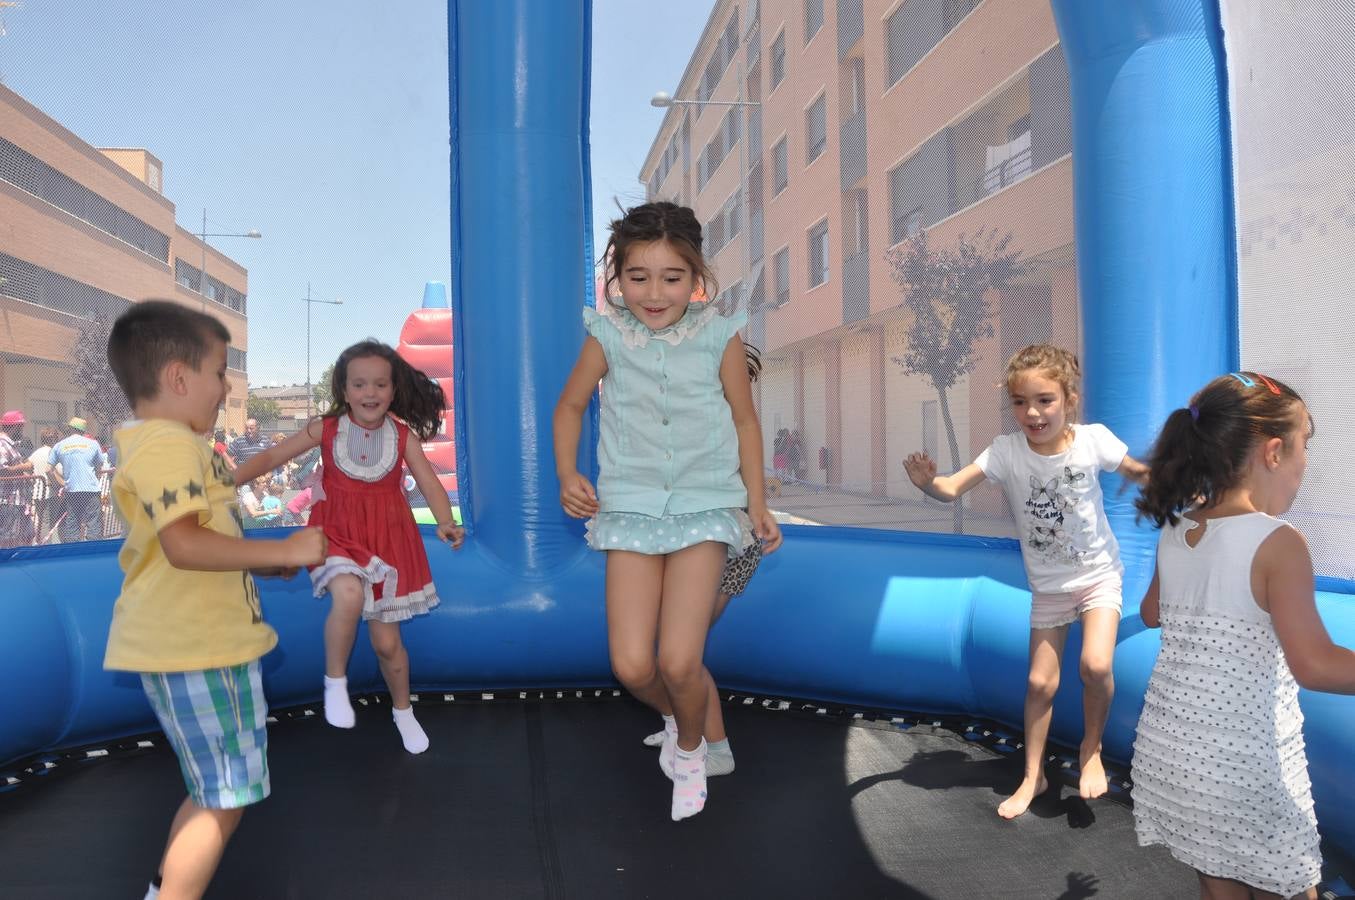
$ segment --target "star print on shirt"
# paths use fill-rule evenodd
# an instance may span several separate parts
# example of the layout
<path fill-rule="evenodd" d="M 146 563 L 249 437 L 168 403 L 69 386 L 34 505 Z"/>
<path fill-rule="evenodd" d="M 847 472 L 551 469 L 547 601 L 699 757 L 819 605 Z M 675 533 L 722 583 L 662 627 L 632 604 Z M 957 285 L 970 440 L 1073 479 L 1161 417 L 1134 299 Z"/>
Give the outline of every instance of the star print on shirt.
<path fill-rule="evenodd" d="M 191 499 L 203 495 L 203 486 L 196 481 L 190 480 L 187 486 L 188 497 Z"/>
<path fill-rule="evenodd" d="M 154 507 L 152 502 L 148 502 L 141 504 L 144 510 L 149 517 L 153 518 L 154 514 Z"/>
<path fill-rule="evenodd" d="M 177 490 L 172 491 L 166 487 L 161 496 L 160 501 L 164 509 L 168 509 L 172 505 L 177 502 L 178 494 Z"/>

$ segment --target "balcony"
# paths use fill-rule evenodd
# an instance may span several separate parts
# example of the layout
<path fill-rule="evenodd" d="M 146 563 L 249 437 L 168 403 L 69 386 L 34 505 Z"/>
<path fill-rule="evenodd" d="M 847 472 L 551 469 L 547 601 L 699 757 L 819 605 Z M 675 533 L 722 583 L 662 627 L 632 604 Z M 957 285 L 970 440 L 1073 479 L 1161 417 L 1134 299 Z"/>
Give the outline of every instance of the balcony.
<path fill-rule="evenodd" d="M 843 307 L 843 324 L 848 324 L 868 318 L 870 311 L 869 282 L 869 251 L 863 250 L 847 258 L 843 265 L 842 293 Z"/>
<path fill-rule="evenodd" d="M 1029 131 L 1005 145 L 987 148 L 987 166 L 981 176 L 956 186 L 955 210 L 969 206 L 1005 187 L 1015 183 L 1029 176 L 1033 172 L 1030 136 Z"/>
<path fill-rule="evenodd" d="M 839 59 L 844 58 L 852 47 L 864 35 L 864 16 L 863 12 L 864 0 L 838 0 L 837 9 L 838 49 Z"/>
<path fill-rule="evenodd" d="M 864 108 L 840 125 L 840 188 L 845 191 L 849 189 L 865 176 L 867 159 L 866 149 L 867 131 Z"/>

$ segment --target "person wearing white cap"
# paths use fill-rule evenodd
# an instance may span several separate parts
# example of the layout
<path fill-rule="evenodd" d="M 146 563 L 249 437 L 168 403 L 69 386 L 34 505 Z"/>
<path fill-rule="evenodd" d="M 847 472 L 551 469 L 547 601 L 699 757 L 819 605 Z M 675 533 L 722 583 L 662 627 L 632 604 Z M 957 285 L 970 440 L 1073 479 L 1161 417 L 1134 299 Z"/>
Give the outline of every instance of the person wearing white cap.
<path fill-rule="evenodd" d="M 18 447 L 26 420 L 22 412 L 18 410 L 10 410 L 0 416 L 0 546 L 10 546 L 27 542 L 26 536 L 21 533 L 24 520 L 23 478 L 32 472 L 32 464 L 26 460 Z"/>
<path fill-rule="evenodd" d="M 100 516 L 100 497 L 99 474 L 108 464 L 107 457 L 99 443 L 85 434 L 88 425 L 85 419 L 76 416 L 68 422 L 68 436 L 54 446 L 49 455 L 49 465 L 61 467 L 60 480 L 64 488 L 64 506 L 59 532 L 62 543 L 103 538 Z"/>

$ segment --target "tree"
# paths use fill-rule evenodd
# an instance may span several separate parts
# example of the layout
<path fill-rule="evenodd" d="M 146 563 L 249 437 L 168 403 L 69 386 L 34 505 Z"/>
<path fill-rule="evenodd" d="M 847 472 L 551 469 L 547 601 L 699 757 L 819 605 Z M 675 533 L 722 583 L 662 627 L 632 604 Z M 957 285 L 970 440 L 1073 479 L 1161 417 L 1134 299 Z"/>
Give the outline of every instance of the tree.
<path fill-rule="evenodd" d="M 891 359 L 909 374 L 923 375 L 936 388 L 948 442 L 953 472 L 962 466 L 948 393 L 958 380 L 975 369 L 975 343 L 994 335 L 990 292 L 1006 289 L 1024 270 L 1019 251 L 1008 251 L 1011 233 L 997 240 L 996 231 L 986 234 L 982 230 L 971 239 L 961 234 L 954 248 L 931 249 L 926 230 L 885 254 L 894 280 L 904 290 L 904 301 L 914 315 L 907 333 L 906 355 Z M 954 532 L 963 531 L 963 505 L 958 499 L 954 504 Z"/>
<path fill-rule="evenodd" d="M 248 418 L 257 420 L 262 423 L 276 423 L 281 415 L 281 408 L 277 401 L 270 398 L 249 395 L 247 403 Z"/>
<path fill-rule="evenodd" d="M 331 392 L 330 388 L 334 367 L 331 362 L 322 372 L 312 386 L 315 412 L 321 414 L 328 410 L 332 402 Z"/>
<path fill-rule="evenodd" d="M 125 395 L 115 379 L 108 362 L 108 338 L 111 330 L 113 316 L 102 310 L 80 321 L 77 339 L 72 352 L 75 364 L 71 379 L 84 393 L 82 410 L 94 434 L 101 434 L 111 430 L 113 426 L 132 417 Z"/>

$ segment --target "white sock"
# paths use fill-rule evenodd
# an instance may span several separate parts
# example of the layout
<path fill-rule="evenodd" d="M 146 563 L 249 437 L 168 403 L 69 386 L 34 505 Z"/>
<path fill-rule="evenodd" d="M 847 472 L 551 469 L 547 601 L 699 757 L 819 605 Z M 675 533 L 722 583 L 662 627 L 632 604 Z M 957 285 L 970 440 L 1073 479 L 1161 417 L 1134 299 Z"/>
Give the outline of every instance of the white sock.
<path fill-rule="evenodd" d="M 160 889 L 159 887 L 152 883 L 148 887 L 147 891 L 142 900 L 155 900 L 159 897 Z"/>
<path fill-rule="evenodd" d="M 676 747 L 678 733 L 675 718 L 671 716 L 663 716 L 665 725 L 659 757 L 659 765 L 661 769 L 668 778 L 673 779 L 674 752 Z"/>
<path fill-rule="evenodd" d="M 707 745 L 703 737 L 698 747 L 691 751 L 685 751 L 679 748 L 675 748 L 673 776 L 674 781 L 671 808 L 671 817 L 674 822 L 693 816 L 703 810 L 707 796 L 707 780 L 706 771 Z"/>
<path fill-rule="evenodd" d="M 346 676 L 335 678 L 325 675 L 324 680 L 324 713 L 326 721 L 332 726 L 340 728 L 353 728 L 355 724 L 355 714 L 348 696 Z"/>
<path fill-rule="evenodd" d="M 643 740 L 644 746 L 655 747 L 661 747 L 666 732 L 669 728 L 676 729 L 675 717 L 671 715 L 662 715 L 663 727 L 659 730 L 646 736 Z"/>
<path fill-rule="evenodd" d="M 418 754 L 427 750 L 430 745 L 429 739 L 417 720 L 411 706 L 403 709 L 392 708 L 393 719 L 400 733 L 405 749 L 412 754 Z"/>
<path fill-rule="evenodd" d="M 711 776 L 731 774 L 735 767 L 734 757 L 727 738 L 717 742 L 708 742 L 708 751 L 706 765 L 706 775 Z"/>

